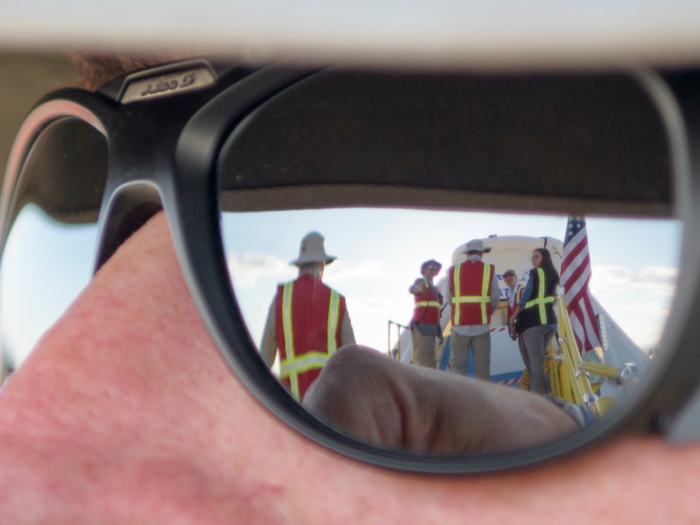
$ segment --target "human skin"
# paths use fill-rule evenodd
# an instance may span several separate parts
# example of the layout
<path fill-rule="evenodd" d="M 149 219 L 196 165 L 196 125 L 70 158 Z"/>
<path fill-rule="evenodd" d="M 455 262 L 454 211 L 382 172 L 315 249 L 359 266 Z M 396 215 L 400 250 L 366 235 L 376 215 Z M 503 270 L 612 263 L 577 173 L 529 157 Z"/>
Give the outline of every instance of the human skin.
<path fill-rule="evenodd" d="M 0 523 L 7 524 L 276 524 L 379 524 L 524 523 L 551 524 L 630 523 L 699 523 L 700 446 L 672 447 L 653 437 L 625 437 L 582 456 L 543 467 L 495 475 L 465 476 L 431 476 L 400 473 L 349 460 L 313 444 L 285 426 L 254 401 L 227 368 L 202 326 L 183 281 L 164 218 L 159 215 L 128 240 L 98 274 L 0 393 Z"/>
<path fill-rule="evenodd" d="M 438 273 L 438 271 L 437 267 L 428 266 L 425 271 L 424 275 L 427 280 L 432 283 L 434 278 Z"/>
<path fill-rule="evenodd" d="M 578 428 L 571 418 L 545 398 L 500 385 L 396 362 L 369 348 L 353 345 L 339 349 L 329 361 L 304 398 L 304 405 L 325 421 L 361 439 L 382 447 L 406 449 L 415 452 L 443 453 L 480 453 L 504 451 L 540 443 L 575 432 Z"/>
<path fill-rule="evenodd" d="M 533 267 L 534 268 L 538 268 L 540 265 L 542 261 L 542 255 L 537 251 L 533 251 L 532 253 L 531 260 Z"/>

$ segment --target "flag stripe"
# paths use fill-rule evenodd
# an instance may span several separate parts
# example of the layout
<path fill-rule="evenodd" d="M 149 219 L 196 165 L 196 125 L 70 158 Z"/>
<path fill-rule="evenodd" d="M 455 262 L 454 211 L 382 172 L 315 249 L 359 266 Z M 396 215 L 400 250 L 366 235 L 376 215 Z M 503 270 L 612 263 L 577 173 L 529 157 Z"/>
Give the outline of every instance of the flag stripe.
<path fill-rule="evenodd" d="M 568 253 L 565 253 L 565 258 L 562 262 L 562 280 L 567 279 L 567 270 L 571 267 L 575 267 L 579 260 L 578 258 L 581 253 L 585 251 L 585 255 L 584 256 L 588 254 L 586 238 L 580 238 L 580 232 L 567 243 L 568 249 Z"/>
<path fill-rule="evenodd" d="M 562 284 L 565 288 L 566 291 L 567 301 L 572 301 L 574 296 L 578 295 L 579 291 L 587 286 L 590 276 L 590 272 L 587 271 L 585 266 L 579 266 L 569 280 L 562 280 Z"/>
<path fill-rule="evenodd" d="M 562 272 L 563 274 L 576 256 L 584 247 L 587 248 L 587 240 L 585 236 L 585 231 L 580 231 L 575 235 L 564 242 L 568 252 L 563 253 L 566 258 L 562 261 Z M 569 258 L 565 256 L 569 254 Z"/>
<path fill-rule="evenodd" d="M 563 252 L 561 283 L 564 288 L 571 325 L 579 350 L 583 352 L 600 345 L 600 339 L 593 309 L 588 285 L 591 277 L 591 266 L 585 222 L 583 218 L 569 217 Z"/>
<path fill-rule="evenodd" d="M 588 339 L 588 344 L 585 346 L 590 346 L 590 348 L 595 348 L 596 346 L 600 346 L 600 338 L 598 334 L 598 327 L 595 321 L 595 316 L 589 294 L 587 294 L 583 301 L 583 306 L 585 310 L 584 318 L 586 323 L 585 331 Z"/>
<path fill-rule="evenodd" d="M 589 291 L 588 292 L 589 275 L 586 279 L 582 279 L 576 282 L 575 286 L 571 288 L 569 292 L 564 295 L 567 301 L 567 305 L 571 303 L 571 304 L 575 304 L 579 302 L 583 297 L 588 295 Z"/>
<path fill-rule="evenodd" d="M 590 269 L 590 261 L 588 247 L 584 245 L 579 245 L 569 257 L 566 257 L 566 261 L 570 263 L 566 269 L 562 266 L 562 273 L 561 280 L 563 284 L 577 278 L 581 273 Z"/>

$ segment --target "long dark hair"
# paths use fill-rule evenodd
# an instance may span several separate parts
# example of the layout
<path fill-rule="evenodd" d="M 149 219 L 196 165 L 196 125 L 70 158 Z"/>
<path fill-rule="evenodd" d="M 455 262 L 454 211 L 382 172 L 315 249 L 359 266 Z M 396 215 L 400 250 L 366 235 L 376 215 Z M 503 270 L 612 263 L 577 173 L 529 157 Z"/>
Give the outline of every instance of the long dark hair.
<path fill-rule="evenodd" d="M 549 277 L 554 277 L 556 283 L 558 284 L 560 278 L 559 274 L 555 268 L 553 264 L 551 254 L 548 249 L 544 248 L 536 248 L 532 251 L 536 251 L 540 253 L 542 257 L 542 261 L 539 267 L 546 271 L 551 276 Z"/>

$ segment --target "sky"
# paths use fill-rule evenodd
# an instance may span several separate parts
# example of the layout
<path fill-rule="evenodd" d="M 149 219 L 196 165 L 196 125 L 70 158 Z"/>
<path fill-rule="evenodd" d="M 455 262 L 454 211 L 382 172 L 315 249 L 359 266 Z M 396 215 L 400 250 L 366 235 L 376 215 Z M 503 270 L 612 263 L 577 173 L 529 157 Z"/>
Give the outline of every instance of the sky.
<path fill-rule="evenodd" d="M 236 296 L 254 342 L 259 343 L 267 313 L 278 283 L 296 278 L 296 269 L 288 263 L 297 257 L 301 237 L 314 229 L 326 236 L 326 251 L 339 259 L 327 267 L 324 281 L 345 296 L 358 342 L 386 351 L 388 319 L 405 324 L 410 320 L 413 301 L 406 289 L 419 275 L 420 263 L 433 257 L 445 265 L 439 278 L 445 274 L 455 248 L 473 238 L 510 235 L 549 236 L 563 240 L 567 217 L 376 209 L 347 209 L 228 214 L 222 217 L 225 250 Z M 60 225 L 31 204 L 22 210 L 8 239 L 0 275 L 0 330 L 4 347 L 17 366 L 25 359 L 41 335 L 53 324 L 90 281 L 95 250 L 96 225 Z M 673 294 L 680 248 L 680 224 L 674 221 L 655 221 L 587 219 L 593 274 L 590 290 L 616 321 L 641 348 L 656 346 Z"/>
<path fill-rule="evenodd" d="M 95 251 L 96 225 L 68 225 L 56 222 L 34 204 L 25 206 L 15 222 L 8 238 L 3 257 L 0 273 L 0 332 L 3 346 L 17 366 L 26 358 L 40 337 L 60 316 L 88 283 L 92 275 L 92 263 Z"/>

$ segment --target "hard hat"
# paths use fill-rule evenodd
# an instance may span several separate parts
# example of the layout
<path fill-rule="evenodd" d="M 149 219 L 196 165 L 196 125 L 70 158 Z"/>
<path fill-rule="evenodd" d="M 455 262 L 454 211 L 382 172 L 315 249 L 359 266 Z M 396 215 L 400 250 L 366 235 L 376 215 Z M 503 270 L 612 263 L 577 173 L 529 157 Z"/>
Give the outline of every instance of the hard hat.
<path fill-rule="evenodd" d="M 302 240 L 300 246 L 299 254 L 298 258 L 290 263 L 290 264 L 298 266 L 311 263 L 317 263 L 324 262 L 325 264 L 329 264 L 336 260 L 335 256 L 326 255 L 324 244 L 325 239 L 319 232 L 309 232 Z"/>
<path fill-rule="evenodd" d="M 491 247 L 485 247 L 481 239 L 477 239 L 468 242 L 465 247 L 462 253 L 467 253 L 473 251 L 477 251 L 487 253 L 491 251 Z"/>

